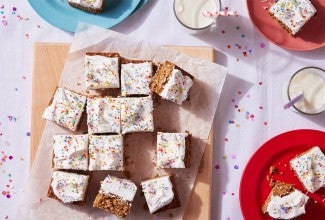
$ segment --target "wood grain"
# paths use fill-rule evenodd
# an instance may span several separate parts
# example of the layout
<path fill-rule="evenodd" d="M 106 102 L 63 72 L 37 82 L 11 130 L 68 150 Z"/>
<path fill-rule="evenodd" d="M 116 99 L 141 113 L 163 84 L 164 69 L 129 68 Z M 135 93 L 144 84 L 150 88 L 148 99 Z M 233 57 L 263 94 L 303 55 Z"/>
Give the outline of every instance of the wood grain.
<path fill-rule="evenodd" d="M 34 48 L 34 55 L 32 101 L 31 150 L 30 160 L 32 165 L 45 124 L 45 120 L 42 119 L 41 116 L 45 108 L 48 104 L 60 79 L 64 64 L 67 57 L 70 46 L 69 44 L 53 43 L 35 43 Z M 207 219 L 211 219 L 211 198 L 212 168 L 213 136 L 211 131 L 204 155 L 202 160 L 202 164 L 193 189 L 188 206 L 184 215 L 184 219 L 188 220 L 197 219 L 203 220 Z M 201 58 L 211 61 L 215 61 L 214 50 L 212 47 L 200 47 L 178 46 L 167 46 L 167 47 L 184 53 L 190 56 Z"/>

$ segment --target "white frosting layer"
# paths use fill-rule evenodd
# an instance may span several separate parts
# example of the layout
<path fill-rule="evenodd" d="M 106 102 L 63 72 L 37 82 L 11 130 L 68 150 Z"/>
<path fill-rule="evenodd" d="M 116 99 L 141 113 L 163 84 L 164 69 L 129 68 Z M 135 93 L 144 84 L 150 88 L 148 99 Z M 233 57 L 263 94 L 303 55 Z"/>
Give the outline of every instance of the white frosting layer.
<path fill-rule="evenodd" d="M 107 176 L 103 182 L 101 184 L 100 193 L 107 195 L 112 194 L 118 196 L 124 200 L 126 200 L 132 202 L 136 193 L 137 189 L 136 185 L 132 182 L 132 181 L 111 176 Z"/>
<path fill-rule="evenodd" d="M 142 63 L 134 63 L 122 64 L 121 67 L 121 92 L 122 96 L 133 95 L 150 95 L 151 91 L 149 87 L 149 83 L 150 83 L 152 75 L 152 63 L 150 62 L 144 62 Z"/>
<path fill-rule="evenodd" d="M 121 122 L 122 132 L 123 134 L 133 132 L 147 132 L 145 131 L 151 132 L 154 130 L 153 117 L 153 102 L 151 96 L 147 96 L 149 97 L 131 98 L 122 98 L 121 115 Z"/>
<path fill-rule="evenodd" d="M 309 0 L 279 0 L 269 9 L 270 13 L 272 13 L 274 17 L 281 21 L 284 25 L 290 29 L 292 34 L 296 34 L 302 27 L 316 12 L 316 10 Z"/>
<path fill-rule="evenodd" d="M 42 116 L 45 119 L 56 123 L 73 131 L 76 130 L 83 112 L 84 111 L 84 107 L 86 103 L 86 96 L 81 95 L 62 88 L 58 88 L 55 93 L 52 101 L 51 105 L 46 108 Z"/>
<path fill-rule="evenodd" d="M 107 97 L 103 98 L 88 98 L 87 103 L 87 117 L 88 133 L 92 134 L 99 133 L 120 133 L 121 127 L 120 122 L 121 106 L 120 99 L 116 98 L 110 98 Z"/>
<path fill-rule="evenodd" d="M 159 95 L 164 98 L 171 101 L 175 102 L 181 106 L 182 102 L 186 100 L 188 96 L 188 92 L 191 87 L 192 87 L 193 83 L 192 79 L 188 76 L 187 75 L 183 75 L 181 71 L 177 69 L 174 69 L 168 81 L 164 86 L 163 90 Z"/>
<path fill-rule="evenodd" d="M 299 95 L 303 93 L 304 98 L 296 103 L 295 107 L 303 112 L 310 113 L 308 114 L 313 114 L 321 112 L 325 110 L 325 73 L 314 69 L 305 69 L 295 75 L 292 79 L 290 83 L 289 90 L 289 95 L 292 99 Z M 324 74 L 323 78 L 320 74 Z"/>
<path fill-rule="evenodd" d="M 53 137 L 54 141 L 53 148 L 54 157 L 53 158 L 54 169 L 63 169 L 84 170 L 88 170 L 88 135 L 54 135 Z"/>
<path fill-rule="evenodd" d="M 86 55 L 85 58 L 85 69 L 86 83 L 86 87 L 89 89 L 97 89 L 114 88 L 118 88 L 120 87 L 119 82 L 119 61 L 118 57 L 109 57 L 97 55 L 91 56 Z"/>
<path fill-rule="evenodd" d="M 292 168 L 296 173 L 299 179 L 307 190 L 313 193 L 322 187 L 325 187 L 325 156 L 319 147 L 314 147 L 304 153 L 300 156 L 296 157 L 290 161 L 290 164 Z"/>
<path fill-rule="evenodd" d="M 80 5 L 87 8 L 100 9 L 102 6 L 104 2 L 104 0 L 68 0 L 69 3 L 72 3 Z"/>
<path fill-rule="evenodd" d="M 123 170 L 123 139 L 121 135 L 102 135 L 98 136 L 94 135 L 89 135 L 89 171 L 98 170 L 119 170 L 119 171 Z"/>
<path fill-rule="evenodd" d="M 269 215 L 273 218 L 280 219 L 291 219 L 299 216 L 305 213 L 305 206 L 308 201 L 309 197 L 304 194 L 298 190 L 295 189 L 294 191 L 287 195 L 282 197 L 278 196 L 275 196 L 271 195 L 270 200 L 267 206 L 267 211 Z"/>
<path fill-rule="evenodd" d="M 174 193 L 172 187 L 173 187 L 169 176 L 165 176 L 158 178 L 154 179 L 145 181 L 141 183 L 143 193 L 144 193 L 145 197 L 150 213 L 153 213 L 172 202 L 174 198 Z"/>
<path fill-rule="evenodd" d="M 101 8 L 103 4 L 103 0 L 68 0 L 69 4 L 70 3 L 78 4 L 85 7 L 95 8 L 93 9 L 99 9 Z"/>
<path fill-rule="evenodd" d="M 70 203 L 78 201 L 83 201 L 85 197 L 85 193 L 88 185 L 89 176 L 59 171 L 54 171 L 52 175 L 52 179 L 51 186 L 55 195 L 64 203 Z"/>
<path fill-rule="evenodd" d="M 185 164 L 184 161 L 186 148 L 185 143 L 185 138 L 189 135 L 186 133 L 166 133 L 158 132 L 157 137 L 157 164 L 158 168 L 185 168 Z"/>
<path fill-rule="evenodd" d="M 206 27 L 214 22 L 214 19 L 210 17 L 204 16 L 203 14 L 209 11 L 214 12 L 218 10 L 217 7 L 217 1 L 215 0 L 194 0 L 196 1 L 190 0 L 175 0 L 174 5 L 175 3 L 174 7 L 175 13 L 178 19 L 185 25 L 191 28 L 202 28 Z"/>

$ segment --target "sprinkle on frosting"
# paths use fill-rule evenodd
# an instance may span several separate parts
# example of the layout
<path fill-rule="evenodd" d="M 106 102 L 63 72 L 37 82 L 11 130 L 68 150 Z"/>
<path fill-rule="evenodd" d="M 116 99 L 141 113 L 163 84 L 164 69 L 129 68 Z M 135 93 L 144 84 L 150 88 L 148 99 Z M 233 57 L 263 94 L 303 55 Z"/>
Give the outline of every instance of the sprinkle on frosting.
<path fill-rule="evenodd" d="M 154 130 L 153 117 L 153 102 L 151 96 L 147 96 L 149 97 L 131 98 L 122 98 L 121 115 L 121 122 L 122 132 L 123 134 L 133 132 L 147 132 L 145 131 L 151 132 Z"/>
<path fill-rule="evenodd" d="M 52 175 L 52 179 L 51 186 L 55 195 L 59 199 L 64 203 L 71 203 L 79 201 L 84 201 L 85 197 L 86 190 L 88 186 L 89 175 L 84 175 L 59 171 L 54 171 Z"/>
<path fill-rule="evenodd" d="M 325 186 L 325 156 L 318 146 L 316 146 L 307 151 L 300 155 L 301 156 L 296 157 L 290 161 L 290 165 L 297 175 L 299 179 L 307 190 L 312 193 Z"/>
<path fill-rule="evenodd" d="M 54 135 L 53 138 L 54 139 L 53 150 L 54 155 L 53 160 L 53 168 L 56 169 L 79 170 L 88 170 L 88 135 Z"/>
<path fill-rule="evenodd" d="M 305 206 L 308 201 L 309 197 L 304 194 L 295 188 L 292 193 L 291 191 L 289 194 L 282 197 L 280 196 L 276 196 L 271 193 L 266 209 L 266 211 L 272 218 L 281 219 L 291 219 L 299 216 L 305 213 Z"/>
<path fill-rule="evenodd" d="M 51 104 L 45 110 L 42 116 L 45 119 L 56 123 L 73 131 L 76 131 L 83 112 L 84 111 L 84 107 L 86 103 L 86 96 L 81 95 L 63 88 L 58 88 L 55 93 Z"/>
<path fill-rule="evenodd" d="M 168 100 L 172 101 L 180 105 L 182 104 L 182 102 L 186 100 L 188 96 L 188 92 L 191 87 L 192 87 L 193 83 L 192 79 L 188 76 L 183 74 L 180 70 L 176 69 L 174 69 L 166 84 L 164 86 L 163 90 L 159 95 L 164 98 Z"/>
<path fill-rule="evenodd" d="M 142 188 L 149 210 L 151 214 L 155 212 L 161 208 L 169 204 L 173 201 L 174 197 L 173 186 L 172 184 L 169 176 L 165 176 L 163 177 L 157 178 L 145 181 L 141 183 Z"/>
<path fill-rule="evenodd" d="M 88 98 L 87 103 L 87 115 L 88 133 L 92 134 L 99 133 L 120 133 L 120 116 L 121 112 L 120 99 L 116 98 L 108 98 L 110 97 L 100 98 L 96 97 L 94 98 Z"/>
<path fill-rule="evenodd" d="M 86 87 L 89 89 L 96 89 L 115 88 L 119 88 L 119 58 L 117 57 L 109 57 L 97 55 L 91 55 L 93 56 L 86 55 L 85 58 L 85 69 L 86 83 Z"/>
<path fill-rule="evenodd" d="M 102 135 L 98 136 L 94 135 L 89 135 L 89 171 L 98 170 L 116 170 L 120 171 L 123 170 L 123 141 L 122 135 Z"/>
<path fill-rule="evenodd" d="M 150 95 L 151 91 L 149 87 L 149 82 L 151 81 L 152 73 L 152 63 L 150 62 L 144 62 L 142 63 L 132 63 L 122 64 L 121 67 L 121 92 L 122 96 L 135 95 Z"/>
<path fill-rule="evenodd" d="M 184 163 L 186 147 L 185 144 L 185 138 L 189 135 L 186 133 L 166 133 L 158 132 L 157 137 L 157 164 L 158 168 L 185 168 L 185 163 Z"/>
<path fill-rule="evenodd" d="M 283 24 L 290 30 L 291 34 L 295 35 L 310 18 L 313 17 L 316 12 L 315 8 L 309 0 L 278 0 L 271 8 L 270 6 L 269 12 L 278 20 Z"/>
<path fill-rule="evenodd" d="M 131 181 L 126 179 L 122 179 L 112 176 L 107 176 L 103 182 L 102 181 L 101 185 L 99 193 L 109 196 L 111 194 L 115 195 L 124 200 L 132 202 L 136 193 L 137 189 L 136 185 Z"/>

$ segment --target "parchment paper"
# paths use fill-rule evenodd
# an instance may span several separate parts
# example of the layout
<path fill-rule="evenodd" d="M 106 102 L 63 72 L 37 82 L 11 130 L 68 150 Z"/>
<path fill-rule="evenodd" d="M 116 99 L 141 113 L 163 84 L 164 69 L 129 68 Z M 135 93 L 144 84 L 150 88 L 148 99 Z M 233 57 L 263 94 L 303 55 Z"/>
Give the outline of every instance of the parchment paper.
<path fill-rule="evenodd" d="M 139 187 L 136 195 L 131 212 L 127 219 L 181 219 L 185 211 L 204 151 L 226 75 L 226 69 L 222 66 L 200 59 L 195 59 L 188 56 L 160 46 L 151 45 L 145 42 L 137 41 L 127 36 L 105 29 L 85 24 L 79 24 L 65 65 L 59 86 L 87 94 L 85 86 L 84 69 L 83 65 L 85 52 L 118 52 L 121 56 L 132 59 L 151 60 L 157 63 L 167 60 L 173 62 L 190 73 L 195 77 L 194 84 L 190 92 L 190 101 L 184 102 L 182 106 L 164 100 L 156 101 L 154 105 L 155 131 L 183 132 L 188 131 L 193 135 L 191 151 L 191 167 L 186 169 L 155 170 L 156 133 L 137 133 L 125 135 L 124 140 L 125 146 L 126 172 L 101 171 L 93 172 L 86 205 L 81 207 L 59 203 L 55 200 L 46 197 L 47 192 L 51 177 L 52 170 L 51 166 L 52 138 L 53 134 L 66 134 L 71 132 L 55 124 L 47 122 L 23 197 L 18 213 L 18 219 L 116 219 L 118 218 L 104 211 L 92 207 L 92 203 L 100 186 L 100 182 L 109 174 L 129 178 L 139 186 L 140 182 L 150 178 L 157 174 L 162 175 L 166 173 L 172 173 L 176 182 L 176 186 L 181 202 L 181 207 L 174 210 L 152 215 L 145 208 L 145 200 Z M 87 133 L 86 117 L 84 117 L 78 133 Z M 116 96 L 116 92 L 106 93 Z"/>

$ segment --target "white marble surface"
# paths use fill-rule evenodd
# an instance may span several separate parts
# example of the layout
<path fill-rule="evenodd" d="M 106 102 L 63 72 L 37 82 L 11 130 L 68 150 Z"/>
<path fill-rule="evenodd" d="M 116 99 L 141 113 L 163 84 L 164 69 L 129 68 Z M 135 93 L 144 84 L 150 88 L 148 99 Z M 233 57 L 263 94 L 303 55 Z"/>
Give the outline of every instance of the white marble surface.
<path fill-rule="evenodd" d="M 131 36 L 140 40 L 145 40 L 156 44 L 169 45 L 212 46 L 217 50 L 217 62 L 227 67 L 229 73 L 215 118 L 214 129 L 214 155 L 213 170 L 213 192 L 212 197 L 213 211 L 212 215 L 213 219 L 242 219 L 239 203 L 239 184 L 241 175 L 245 165 L 256 149 L 268 139 L 280 133 L 293 129 L 310 128 L 325 131 L 325 120 L 324 113 L 317 116 L 305 116 L 292 111 L 282 109 L 283 104 L 282 93 L 286 83 L 294 72 L 305 66 L 317 66 L 325 68 L 325 48 L 307 52 L 296 52 L 283 49 L 268 42 L 257 33 L 248 17 L 245 1 L 227 0 L 222 0 L 222 7 L 228 6 L 230 10 L 236 9 L 240 13 L 240 18 L 220 18 L 217 22 L 217 27 L 213 30 L 192 35 L 177 23 L 173 13 L 172 0 L 151 0 L 139 11 L 112 29 Z M 14 0 L 0 0 L 0 46 L 1 52 L 0 73 L 1 103 L 0 110 L 0 219 L 15 219 L 15 214 L 29 170 L 29 143 L 31 98 L 32 66 L 33 61 L 32 54 L 33 43 L 38 41 L 47 42 L 71 42 L 73 35 L 53 27 L 37 15 L 26 1 Z M 247 113 L 254 115 L 254 120 L 245 118 Z M 247 57 L 242 56 L 244 51 L 248 53 Z M 261 48 L 259 43 L 264 43 L 265 47 Z M 17 8 L 13 15 L 13 7 Z M 238 112 L 236 106 L 243 111 Z M 240 50 L 236 44 L 241 45 Z"/>

